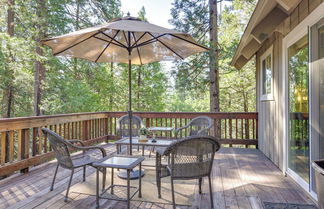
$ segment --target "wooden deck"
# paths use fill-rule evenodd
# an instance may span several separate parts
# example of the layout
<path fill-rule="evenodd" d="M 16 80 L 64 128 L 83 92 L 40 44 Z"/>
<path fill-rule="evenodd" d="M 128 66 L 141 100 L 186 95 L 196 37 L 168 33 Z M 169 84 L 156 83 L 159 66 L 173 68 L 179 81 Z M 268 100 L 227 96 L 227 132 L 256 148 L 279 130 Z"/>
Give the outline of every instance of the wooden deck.
<path fill-rule="evenodd" d="M 249 209 L 262 208 L 262 201 L 274 202 L 309 203 L 314 204 L 307 194 L 288 177 L 284 177 L 277 167 L 262 154 L 259 150 L 254 149 L 222 148 L 216 155 L 212 174 L 213 182 L 213 195 L 216 208 L 223 209 L 231 208 L 236 209 Z M 70 172 L 65 169 L 60 169 L 58 173 L 54 191 L 50 192 L 49 188 L 55 168 L 55 161 L 31 168 L 28 174 L 17 174 L 0 181 L 0 209 L 5 208 L 38 208 L 42 209 L 47 208 L 95 208 L 95 197 L 82 194 L 70 193 L 71 200 L 66 203 L 63 201 L 68 179 Z M 210 208 L 207 181 L 204 181 L 203 191 L 204 193 L 200 196 L 196 190 L 192 205 L 192 207 L 178 207 L 181 208 Z M 172 208 L 171 205 L 162 204 L 158 204 L 150 202 L 132 201 L 131 208 Z M 126 208 L 125 202 L 101 200 L 101 208 Z M 72 185 L 82 181 L 82 171 L 77 169 Z M 106 146 L 107 152 L 111 154 L 115 152 L 115 147 L 110 144 Z M 95 172 L 93 168 L 87 168 L 87 176 Z"/>

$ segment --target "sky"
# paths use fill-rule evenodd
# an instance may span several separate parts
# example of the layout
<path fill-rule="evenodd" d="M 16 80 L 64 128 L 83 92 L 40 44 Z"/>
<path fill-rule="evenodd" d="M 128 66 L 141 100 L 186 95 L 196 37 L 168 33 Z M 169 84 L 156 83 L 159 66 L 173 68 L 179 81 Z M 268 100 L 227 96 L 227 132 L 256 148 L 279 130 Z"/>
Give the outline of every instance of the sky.
<path fill-rule="evenodd" d="M 121 8 L 125 15 L 126 15 L 129 11 L 132 17 L 133 16 L 137 17 L 137 15 L 141 8 L 144 6 L 146 11 L 146 16 L 149 22 L 160 26 L 168 28 L 172 28 L 172 27 L 168 22 L 168 20 L 171 19 L 170 9 L 172 8 L 171 2 L 172 4 L 173 0 L 121 0 Z"/>

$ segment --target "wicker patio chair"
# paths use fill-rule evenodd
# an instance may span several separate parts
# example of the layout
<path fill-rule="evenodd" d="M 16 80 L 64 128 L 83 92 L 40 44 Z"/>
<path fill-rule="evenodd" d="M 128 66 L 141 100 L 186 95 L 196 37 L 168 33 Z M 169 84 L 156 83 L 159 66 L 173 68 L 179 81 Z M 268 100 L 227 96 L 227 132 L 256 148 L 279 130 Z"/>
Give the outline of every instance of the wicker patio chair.
<path fill-rule="evenodd" d="M 101 151 L 102 157 L 106 157 L 106 152 L 104 148 L 97 146 L 87 146 L 89 147 L 84 146 L 83 142 L 79 140 L 73 139 L 75 140 L 66 140 L 62 137 L 56 133 L 46 128 L 42 128 L 43 133 L 46 135 L 55 154 L 57 160 L 57 164 L 52 183 L 49 191 L 53 191 L 56 176 L 59 166 L 63 167 L 63 168 L 71 170 L 71 174 L 68 185 L 64 202 L 68 200 L 68 195 L 74 173 L 74 169 L 78 168 L 83 167 L 83 181 L 87 180 L 86 179 L 86 165 L 92 165 L 92 163 L 99 160 L 87 154 L 87 151 L 96 149 Z M 79 150 L 83 151 L 82 155 L 70 156 L 70 149 Z M 106 170 L 102 170 L 103 174 L 103 189 L 105 186 Z M 78 142 L 81 146 L 73 145 Z"/>
<path fill-rule="evenodd" d="M 120 117 L 117 122 L 117 135 L 121 137 L 128 137 L 129 135 L 129 115 L 125 115 L 121 117 Z M 142 120 L 140 117 L 133 115 L 132 118 L 132 136 L 134 137 L 138 137 L 140 134 L 140 129 L 145 126 L 144 125 Z M 137 146 L 137 150 L 139 150 L 139 146 Z"/>
<path fill-rule="evenodd" d="M 125 116 L 120 117 L 117 122 L 117 135 L 121 137 L 128 137 L 129 135 L 129 116 L 127 115 L 123 115 Z M 134 136 L 135 137 L 140 135 L 139 131 L 144 125 L 142 120 L 140 117 L 133 115 L 132 118 L 132 136 Z"/>
<path fill-rule="evenodd" d="M 210 117 L 204 116 L 198 116 L 200 117 L 193 118 L 186 126 L 176 129 L 175 132 L 176 136 L 178 136 L 180 132 L 184 129 L 188 129 L 188 136 L 208 136 L 210 128 L 213 126 L 213 121 Z"/>
<path fill-rule="evenodd" d="M 173 206 L 174 209 L 176 208 L 175 198 L 174 191 L 174 180 L 193 179 L 199 179 L 199 192 L 201 195 L 201 186 L 203 177 L 208 177 L 209 181 L 209 186 L 211 202 L 211 207 L 214 207 L 212 195 L 211 178 L 211 173 L 213 162 L 215 152 L 219 150 L 220 146 L 215 137 L 207 136 L 192 136 L 187 138 L 176 141 L 167 147 L 163 149 L 157 149 L 156 156 L 156 177 L 158 192 L 158 197 L 161 198 L 161 178 L 169 176 L 171 177 L 171 187 Z M 162 159 L 163 155 L 168 157 L 168 163 L 162 165 Z"/>

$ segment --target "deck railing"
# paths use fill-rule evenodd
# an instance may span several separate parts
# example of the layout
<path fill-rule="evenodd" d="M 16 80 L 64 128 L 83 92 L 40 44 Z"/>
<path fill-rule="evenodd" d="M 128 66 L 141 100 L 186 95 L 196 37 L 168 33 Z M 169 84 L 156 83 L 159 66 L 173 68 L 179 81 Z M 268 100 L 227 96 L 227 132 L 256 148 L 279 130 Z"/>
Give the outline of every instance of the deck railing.
<path fill-rule="evenodd" d="M 97 112 L 95 113 L 83 113 L 46 116 L 22 117 L 18 118 L 0 119 L 0 176 L 8 175 L 16 171 L 27 172 L 29 167 L 37 165 L 52 159 L 54 155 L 47 139 L 42 133 L 40 128 L 46 127 L 56 132 L 61 135 L 66 139 L 81 139 L 88 145 L 117 139 L 116 132 L 116 120 L 123 115 L 128 114 L 125 112 Z M 161 126 L 175 127 L 176 128 L 186 125 L 192 118 L 203 115 L 211 117 L 218 126 L 218 135 L 220 143 L 229 146 L 236 144 L 248 147 L 250 146 L 257 147 L 257 133 L 258 129 L 257 125 L 258 117 L 257 113 L 238 113 L 230 112 L 232 113 L 170 112 L 135 112 L 134 115 L 140 116 L 143 120 L 146 127 Z M 159 137 L 177 138 L 172 131 L 171 133 L 159 133 Z M 177 137 L 185 137 L 188 133 L 184 130 Z"/>

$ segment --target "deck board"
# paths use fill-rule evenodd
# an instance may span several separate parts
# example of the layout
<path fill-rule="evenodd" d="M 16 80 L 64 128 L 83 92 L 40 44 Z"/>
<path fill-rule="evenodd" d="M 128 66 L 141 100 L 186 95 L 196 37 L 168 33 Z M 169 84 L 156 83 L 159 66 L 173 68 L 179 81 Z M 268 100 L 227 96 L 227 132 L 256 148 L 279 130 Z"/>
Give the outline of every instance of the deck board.
<path fill-rule="evenodd" d="M 253 209 L 262 208 L 262 201 L 313 204 L 312 199 L 289 177 L 285 177 L 281 171 L 257 149 L 223 148 L 216 154 L 212 174 L 212 185 L 215 208 L 220 209 Z M 80 209 L 87 208 L 95 208 L 95 197 L 84 194 L 72 193 L 69 194 L 70 200 L 65 204 L 64 198 L 66 187 L 70 173 L 67 169 L 59 169 L 55 185 L 54 191 L 49 192 L 49 188 L 51 183 L 56 164 L 54 160 L 50 162 L 33 168 L 31 168 L 29 174 L 16 174 L 6 179 L 0 181 L 0 209 L 5 208 L 35 208 L 39 209 L 44 208 L 61 208 L 67 209 L 76 208 Z M 204 179 L 202 188 L 203 194 L 199 196 L 198 189 L 198 185 L 195 186 L 195 193 L 191 207 L 183 206 L 177 208 L 185 209 L 210 208 L 210 201 L 208 179 Z M 152 209 L 172 208 L 171 205 L 148 202 L 135 201 L 131 201 L 131 208 L 135 209 L 139 208 Z M 119 201 L 110 201 L 105 199 L 100 200 L 101 208 L 125 208 L 127 203 Z M 77 183 L 82 181 L 82 169 L 77 169 L 74 175 L 72 186 Z M 115 145 L 109 144 L 104 146 L 108 154 L 115 154 Z M 87 170 L 87 177 L 95 172 L 94 168 L 89 167 Z"/>

